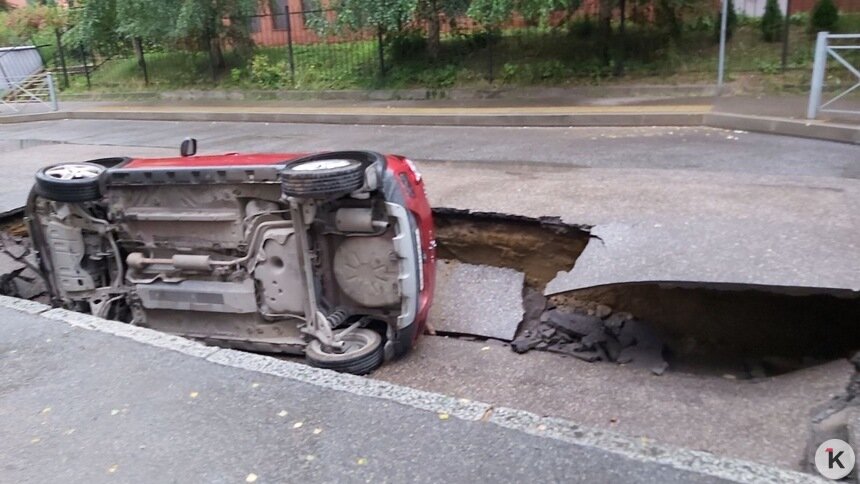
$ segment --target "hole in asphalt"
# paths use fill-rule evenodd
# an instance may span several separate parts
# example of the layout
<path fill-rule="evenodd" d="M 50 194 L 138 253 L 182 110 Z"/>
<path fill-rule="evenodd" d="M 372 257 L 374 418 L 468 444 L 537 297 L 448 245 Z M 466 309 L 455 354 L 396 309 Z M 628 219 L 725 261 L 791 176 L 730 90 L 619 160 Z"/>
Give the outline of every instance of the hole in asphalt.
<path fill-rule="evenodd" d="M 860 296 L 855 292 L 835 294 L 822 291 L 757 286 L 680 283 L 648 283 L 615 285 L 543 296 L 543 288 L 562 271 L 570 271 L 590 239 L 588 227 L 566 224 L 555 218 L 535 218 L 441 208 L 434 209 L 438 255 L 441 262 L 505 269 L 523 274 L 501 297 L 521 303 L 508 338 L 497 337 L 477 331 L 437 329 L 438 333 L 470 339 L 508 339 L 516 352 L 543 350 L 588 361 L 606 361 L 647 368 L 658 374 L 668 370 L 711 374 L 743 379 L 777 375 L 851 355 L 860 345 Z M 40 276 L 33 269 L 37 266 L 20 213 L 0 221 L 0 294 L 50 303 Z M 476 295 L 464 294 L 465 300 L 484 302 L 485 292 Z M 498 321 L 484 316 L 483 322 L 491 331 Z M 438 298 L 434 306 L 443 307 L 452 303 Z M 489 286 L 494 281 L 480 281 Z"/>

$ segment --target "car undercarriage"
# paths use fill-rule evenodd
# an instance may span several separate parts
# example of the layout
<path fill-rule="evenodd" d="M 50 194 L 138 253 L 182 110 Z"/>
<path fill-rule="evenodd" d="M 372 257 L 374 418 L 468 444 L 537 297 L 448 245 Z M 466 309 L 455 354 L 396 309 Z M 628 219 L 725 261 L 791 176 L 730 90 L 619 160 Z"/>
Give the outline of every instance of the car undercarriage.
<path fill-rule="evenodd" d="M 271 353 L 303 354 L 316 366 L 366 374 L 387 359 L 406 353 L 423 327 L 432 293 L 433 265 L 435 261 L 432 221 L 418 172 L 406 159 L 367 152 L 342 152 L 317 155 L 230 155 L 159 160 L 114 159 L 52 166 L 40 171 L 27 207 L 28 222 L 55 305 L 144 326 L 222 346 Z"/>

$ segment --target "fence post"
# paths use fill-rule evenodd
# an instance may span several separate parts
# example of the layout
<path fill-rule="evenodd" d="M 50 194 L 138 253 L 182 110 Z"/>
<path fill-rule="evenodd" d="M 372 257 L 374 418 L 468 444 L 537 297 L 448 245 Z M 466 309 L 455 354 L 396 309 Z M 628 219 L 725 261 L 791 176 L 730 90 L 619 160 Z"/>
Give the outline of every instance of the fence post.
<path fill-rule="evenodd" d="M 719 56 L 718 63 L 717 95 L 722 95 L 724 79 L 726 47 L 727 28 L 728 10 L 728 0 L 722 0 L 720 36 Z"/>
<path fill-rule="evenodd" d="M 293 35 L 291 21 L 291 14 L 289 4 L 289 2 L 285 2 L 286 27 L 287 35 L 288 57 L 289 66 L 292 86 L 295 87 L 295 66 L 293 44 Z"/>
<path fill-rule="evenodd" d="M 382 26 L 377 29 L 378 51 L 378 55 L 380 74 L 380 78 L 384 78 L 386 69 L 385 67 L 384 52 L 384 39 Z"/>
<path fill-rule="evenodd" d="M 51 107 L 53 111 L 58 111 L 58 105 L 55 86 L 52 73 L 48 72 L 46 75 L 46 79 L 48 86 Z"/>
<path fill-rule="evenodd" d="M 819 107 L 821 103 L 821 99 L 825 74 L 828 49 L 828 38 L 829 32 L 819 32 L 817 37 L 811 83 L 810 94 L 807 115 L 807 119 L 816 119 Z"/>
<path fill-rule="evenodd" d="M 63 73 L 64 87 L 67 88 L 69 87 L 69 77 L 66 64 L 65 57 L 64 48 L 62 42 L 62 35 L 59 29 L 55 29 L 55 35 L 57 44 L 59 61 Z"/>
<path fill-rule="evenodd" d="M 79 46 L 79 50 L 83 64 L 84 71 L 86 79 L 87 85 L 87 90 L 91 89 L 91 82 L 86 53 L 82 43 Z"/>

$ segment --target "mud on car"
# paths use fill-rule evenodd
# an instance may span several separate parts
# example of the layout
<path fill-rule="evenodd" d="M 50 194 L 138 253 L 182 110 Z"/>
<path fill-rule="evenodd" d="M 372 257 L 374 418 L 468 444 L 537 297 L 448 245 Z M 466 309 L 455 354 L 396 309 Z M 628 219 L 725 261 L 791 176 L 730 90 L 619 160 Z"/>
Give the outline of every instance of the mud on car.
<path fill-rule="evenodd" d="M 26 218 L 40 265 L 55 305 L 199 340 L 209 344 L 268 353 L 302 354 L 315 366 L 359 374 L 370 372 L 386 360 L 406 353 L 423 330 L 432 298 L 435 272 L 435 246 L 432 217 L 420 174 L 407 158 L 362 151 L 310 154 L 231 154 L 195 157 L 196 141 L 186 140 L 181 157 L 157 159 L 116 158 L 55 165 L 39 170 L 26 207 Z"/>

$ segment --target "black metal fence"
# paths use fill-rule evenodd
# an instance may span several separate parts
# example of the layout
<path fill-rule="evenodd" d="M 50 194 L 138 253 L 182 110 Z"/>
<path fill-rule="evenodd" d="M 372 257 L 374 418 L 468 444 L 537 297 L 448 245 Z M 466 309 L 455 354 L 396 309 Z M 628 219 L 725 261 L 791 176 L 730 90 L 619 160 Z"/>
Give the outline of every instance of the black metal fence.
<path fill-rule="evenodd" d="M 673 34 L 655 25 L 653 16 L 633 11 L 621 16 L 624 22 L 615 21 L 609 34 L 600 30 L 593 16 L 581 13 L 555 16 L 551 22 L 529 22 L 519 17 L 498 28 L 487 28 L 464 16 L 440 21 L 438 42 L 428 35 L 428 24 L 415 22 L 393 31 L 369 29 L 354 30 L 339 26 L 335 9 L 270 12 L 247 18 L 224 20 L 242 32 L 239 41 L 233 36 L 216 43 L 215 51 L 187 42 L 157 43 L 145 41 L 112 47 L 110 53 L 96 45 L 61 45 L 54 51 L 54 65 L 75 89 L 94 88 L 130 91 L 154 88 L 171 89 L 211 87 L 248 89 L 334 89 L 392 87 L 444 88 L 456 85 L 596 84 L 623 78 L 677 83 L 714 82 L 717 63 L 717 12 L 687 21 Z M 789 24 L 792 41 L 786 63 L 781 63 L 781 44 L 761 42 L 757 19 L 745 18 L 738 23 L 728 48 L 728 73 L 778 74 L 791 69 L 805 72 L 810 69 L 813 43 L 802 20 Z"/>

